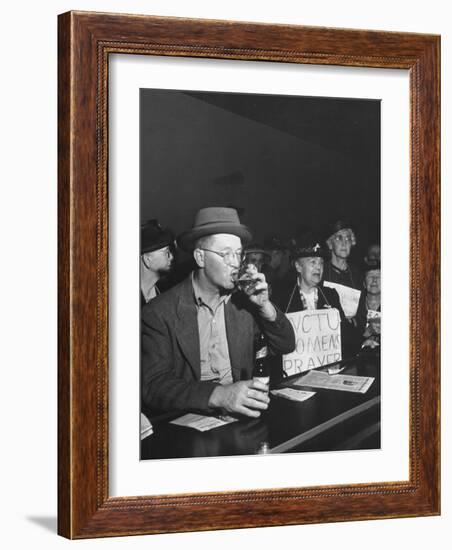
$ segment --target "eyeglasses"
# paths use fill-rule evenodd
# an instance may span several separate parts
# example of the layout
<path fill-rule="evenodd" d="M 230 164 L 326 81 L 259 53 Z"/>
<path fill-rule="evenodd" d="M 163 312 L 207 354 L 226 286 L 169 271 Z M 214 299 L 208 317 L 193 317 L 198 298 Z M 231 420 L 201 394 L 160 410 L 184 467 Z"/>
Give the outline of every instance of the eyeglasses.
<path fill-rule="evenodd" d="M 334 241 L 339 243 L 352 243 L 352 238 L 349 236 L 342 235 L 338 234 L 340 235 L 334 235 L 333 238 Z"/>
<path fill-rule="evenodd" d="M 211 252 L 221 257 L 224 263 L 230 265 L 236 260 L 240 263 L 242 259 L 243 255 L 243 250 L 241 249 L 234 251 L 230 251 L 220 252 L 215 250 L 204 248 L 199 248 L 202 250 Z"/>

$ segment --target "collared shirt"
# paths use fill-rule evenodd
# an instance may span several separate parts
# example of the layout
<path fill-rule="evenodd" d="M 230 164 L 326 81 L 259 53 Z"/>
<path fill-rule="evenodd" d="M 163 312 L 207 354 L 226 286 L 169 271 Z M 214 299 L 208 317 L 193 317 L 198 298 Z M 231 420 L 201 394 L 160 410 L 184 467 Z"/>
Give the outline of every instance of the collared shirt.
<path fill-rule="evenodd" d="M 226 295 L 221 298 L 213 310 L 208 304 L 202 291 L 196 283 L 193 276 L 192 281 L 195 301 L 197 309 L 197 317 L 200 347 L 201 381 L 207 380 L 217 382 L 221 384 L 228 384 L 233 382 L 231 366 L 228 347 L 224 312 L 225 304 L 230 300 L 230 295 Z"/>
<path fill-rule="evenodd" d="M 143 292 L 143 296 L 146 303 L 147 303 L 152 299 L 154 298 L 160 293 L 156 285 L 154 285 L 145 292 Z"/>

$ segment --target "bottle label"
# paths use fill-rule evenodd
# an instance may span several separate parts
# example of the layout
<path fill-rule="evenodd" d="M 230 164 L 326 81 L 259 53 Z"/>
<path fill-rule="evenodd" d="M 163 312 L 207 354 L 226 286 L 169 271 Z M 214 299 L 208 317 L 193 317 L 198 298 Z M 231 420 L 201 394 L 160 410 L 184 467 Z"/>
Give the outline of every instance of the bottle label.
<path fill-rule="evenodd" d="M 268 353 L 267 346 L 264 346 L 256 352 L 256 359 L 258 359 L 265 358 L 266 357 Z"/>

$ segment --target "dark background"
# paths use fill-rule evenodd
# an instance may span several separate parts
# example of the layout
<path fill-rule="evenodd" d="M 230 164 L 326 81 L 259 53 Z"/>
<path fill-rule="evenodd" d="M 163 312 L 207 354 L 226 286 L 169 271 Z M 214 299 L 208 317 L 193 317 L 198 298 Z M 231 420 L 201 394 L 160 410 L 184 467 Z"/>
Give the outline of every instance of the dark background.
<path fill-rule="evenodd" d="M 262 241 L 266 235 L 277 232 L 287 237 L 296 236 L 308 226 L 322 231 L 326 223 L 339 217 L 345 217 L 353 222 L 358 242 L 353 254 L 361 255 L 369 240 L 380 242 L 380 100 L 353 99 L 141 89 L 140 98 L 140 121 L 141 221 L 156 217 L 163 226 L 168 226 L 177 234 L 191 227 L 196 211 L 203 206 L 234 206 L 239 210 L 241 221 L 250 227 L 256 241 Z"/>

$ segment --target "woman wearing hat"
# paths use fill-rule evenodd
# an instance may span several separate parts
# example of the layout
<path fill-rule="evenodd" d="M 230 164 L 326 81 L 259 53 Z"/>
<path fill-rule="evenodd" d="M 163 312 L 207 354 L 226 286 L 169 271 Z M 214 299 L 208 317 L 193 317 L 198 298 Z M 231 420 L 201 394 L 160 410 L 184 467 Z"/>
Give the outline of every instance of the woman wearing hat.
<path fill-rule="evenodd" d="M 179 246 L 192 254 L 196 263 L 196 270 L 181 283 L 159 296 L 143 309 L 142 322 L 142 399 L 146 406 L 160 411 L 191 410 L 211 411 L 218 409 L 253 417 L 257 417 L 269 406 L 268 385 L 251 379 L 254 362 L 254 341 L 263 333 L 270 351 L 279 354 L 290 353 L 295 348 L 295 336 L 291 324 L 283 313 L 277 310 L 269 300 L 267 283 L 263 274 L 255 272 L 250 276 L 257 282 L 251 295 L 234 291 L 244 243 L 251 242 L 250 230 L 240 223 L 237 212 L 230 208 L 209 207 L 200 210 L 196 216 L 194 226 L 180 236 L 177 241 Z"/>
<path fill-rule="evenodd" d="M 295 241 L 295 245 L 292 251 L 292 259 L 297 274 L 296 279 L 291 288 L 286 288 L 284 292 L 274 294 L 273 299 L 277 306 L 281 308 L 285 313 L 315 309 L 336 308 L 339 312 L 341 320 L 342 352 L 343 359 L 356 353 L 357 338 L 353 325 L 347 320 L 340 302 L 338 293 L 332 288 L 325 287 L 321 284 L 324 270 L 324 261 L 328 255 L 328 251 L 323 247 L 321 239 L 310 231 Z"/>
<path fill-rule="evenodd" d="M 350 223 L 343 220 L 337 220 L 328 227 L 327 232 L 326 244 L 331 254 L 330 259 L 325 263 L 324 276 L 325 280 L 341 284 L 361 291 L 363 282 L 363 276 L 361 271 L 354 264 L 349 261 L 352 247 L 356 245 L 356 238 Z"/>
<path fill-rule="evenodd" d="M 349 260 L 352 248 L 356 243 L 356 238 L 350 223 L 343 220 L 337 220 L 328 227 L 326 243 L 331 255 L 330 259 L 325 262 L 324 273 L 324 284 L 333 283 L 338 291 L 344 311 L 348 319 L 352 322 L 360 333 L 364 329 L 358 312 L 362 299 L 362 292 L 364 279 L 361 270 Z M 354 290 L 348 292 L 347 287 Z"/>
<path fill-rule="evenodd" d="M 324 265 L 324 261 L 328 254 L 318 237 L 312 233 L 308 233 L 297 239 L 295 245 L 291 253 L 292 260 L 296 271 L 296 278 L 290 288 L 286 288 L 285 293 L 275 296 L 275 302 L 285 313 L 310 309 L 321 309 L 324 307 L 335 307 L 339 304 L 339 310 L 341 311 L 338 294 L 333 289 L 321 287 Z"/>

